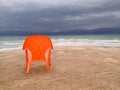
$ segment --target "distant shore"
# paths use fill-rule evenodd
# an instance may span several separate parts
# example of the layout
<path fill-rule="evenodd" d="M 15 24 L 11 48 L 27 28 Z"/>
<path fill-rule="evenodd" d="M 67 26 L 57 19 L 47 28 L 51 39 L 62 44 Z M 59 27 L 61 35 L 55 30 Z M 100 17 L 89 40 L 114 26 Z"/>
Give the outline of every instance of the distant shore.
<path fill-rule="evenodd" d="M 45 65 L 45 62 L 33 62 L 31 65 L 30 74 L 26 74 L 25 71 L 25 53 L 21 49 L 9 51 L 0 52 L 0 90 L 51 90 L 100 90 L 119 90 L 120 88 L 120 47 L 106 47 L 76 46 L 55 46 L 53 51 L 52 52 L 51 60 L 52 62 L 51 69 L 51 73 L 47 73 Z"/>

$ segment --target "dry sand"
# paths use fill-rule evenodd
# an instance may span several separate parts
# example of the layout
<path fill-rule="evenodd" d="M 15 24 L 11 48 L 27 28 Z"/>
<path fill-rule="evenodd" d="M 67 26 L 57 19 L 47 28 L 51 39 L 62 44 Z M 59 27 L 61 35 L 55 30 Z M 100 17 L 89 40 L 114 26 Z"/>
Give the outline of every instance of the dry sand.
<path fill-rule="evenodd" d="M 6 52 L 0 52 L 0 90 L 120 90 L 120 48 L 116 48 L 112 47 L 113 48 L 103 47 L 67 47 L 63 46 L 59 47 L 56 46 L 52 52 L 52 57 L 51 62 L 52 60 L 51 72 L 47 73 L 44 61 L 38 62 L 33 62 L 31 65 L 30 74 L 26 74 L 25 71 L 25 53 L 21 50 L 17 50 Z"/>

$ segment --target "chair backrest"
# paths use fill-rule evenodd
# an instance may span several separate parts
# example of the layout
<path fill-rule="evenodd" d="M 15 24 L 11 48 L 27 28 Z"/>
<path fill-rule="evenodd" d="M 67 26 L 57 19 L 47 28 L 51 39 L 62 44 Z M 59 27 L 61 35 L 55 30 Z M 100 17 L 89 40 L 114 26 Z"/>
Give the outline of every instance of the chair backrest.
<path fill-rule="evenodd" d="M 30 36 L 26 37 L 26 38 L 23 45 L 23 50 L 26 49 L 30 50 L 30 51 L 32 55 L 32 60 L 40 60 L 44 59 L 45 61 L 45 52 L 49 49 L 53 49 L 53 46 L 51 41 L 49 37 L 48 36 L 36 35 L 32 35 L 34 36 Z"/>

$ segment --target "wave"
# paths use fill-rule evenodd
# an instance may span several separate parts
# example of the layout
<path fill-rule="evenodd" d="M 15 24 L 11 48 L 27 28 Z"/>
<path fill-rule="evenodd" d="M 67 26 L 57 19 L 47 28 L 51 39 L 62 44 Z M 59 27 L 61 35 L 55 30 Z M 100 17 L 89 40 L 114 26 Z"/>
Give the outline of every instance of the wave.
<path fill-rule="evenodd" d="M 114 47 L 120 47 L 120 40 L 119 39 L 107 40 L 99 40 L 85 39 L 79 39 L 73 38 L 75 39 L 69 38 L 71 39 L 67 38 L 68 39 L 64 38 L 55 38 L 53 39 L 52 37 L 52 42 L 54 46 L 99 46 Z M 23 41 L 24 40 L 15 40 L 11 41 L 0 41 L 0 51 L 5 51 L 17 49 L 22 49 Z"/>
<path fill-rule="evenodd" d="M 0 41 L 0 51 L 7 51 L 16 49 L 20 49 L 22 45 L 23 41 Z"/>
<path fill-rule="evenodd" d="M 83 39 L 54 39 L 52 40 L 54 44 L 54 45 L 67 46 L 109 46 L 110 47 L 111 46 L 116 47 L 120 47 L 120 40 L 115 39 L 113 40 L 97 40 Z"/>

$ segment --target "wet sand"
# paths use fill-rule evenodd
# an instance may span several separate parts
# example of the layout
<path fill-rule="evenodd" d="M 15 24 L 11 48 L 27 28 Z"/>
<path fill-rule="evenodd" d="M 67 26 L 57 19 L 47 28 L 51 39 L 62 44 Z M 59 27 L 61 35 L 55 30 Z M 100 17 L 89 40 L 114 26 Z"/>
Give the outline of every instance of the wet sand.
<path fill-rule="evenodd" d="M 89 46 L 83 47 L 73 47 L 59 46 L 55 46 L 53 52 L 52 50 L 51 65 L 51 71 L 52 72 L 48 73 L 47 72 L 44 61 L 36 62 L 32 62 L 30 72 L 30 74 L 26 74 L 25 71 L 25 55 L 24 51 L 20 50 L 13 50 L 5 52 L 0 52 L 0 90 L 120 90 L 120 48 L 108 47 L 87 47 Z"/>

